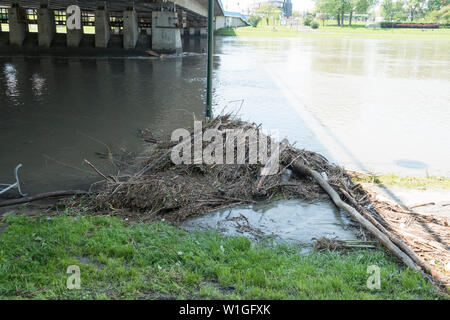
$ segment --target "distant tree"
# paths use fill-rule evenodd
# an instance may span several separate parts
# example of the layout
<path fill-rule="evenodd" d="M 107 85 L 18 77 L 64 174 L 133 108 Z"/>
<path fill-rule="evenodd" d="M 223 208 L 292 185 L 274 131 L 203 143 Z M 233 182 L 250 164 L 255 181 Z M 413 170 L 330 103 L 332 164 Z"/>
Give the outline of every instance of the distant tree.
<path fill-rule="evenodd" d="M 384 0 L 381 5 L 383 16 L 386 19 L 390 21 L 393 21 L 394 15 L 394 4 L 393 0 Z"/>
<path fill-rule="evenodd" d="M 340 25 L 340 26 L 344 26 L 344 19 L 345 13 L 349 13 L 351 10 L 351 0 L 338 0 L 338 6 L 341 20 Z"/>
<path fill-rule="evenodd" d="M 427 5 L 427 12 L 429 12 L 438 11 L 447 6 L 450 4 L 450 0 L 428 0 Z"/>
<path fill-rule="evenodd" d="M 337 22 L 340 27 L 341 23 L 341 18 L 340 14 L 341 12 L 340 8 L 341 0 L 315 0 L 316 6 L 316 10 L 319 12 L 324 13 L 331 17 L 336 17 Z"/>
<path fill-rule="evenodd" d="M 408 14 L 406 10 L 405 11 L 406 6 L 405 5 L 404 0 L 396 0 L 398 1 L 394 2 L 394 10 L 393 8 L 394 14 L 394 19 L 392 20 L 399 21 L 406 21 L 408 18 Z"/>
<path fill-rule="evenodd" d="M 408 19 L 408 17 L 407 6 L 403 0 L 395 0 L 397 1 L 389 0 L 383 0 L 382 4 L 381 5 L 383 16 L 386 20 L 391 21 L 404 21 Z"/>
<path fill-rule="evenodd" d="M 256 28 L 261 20 L 262 18 L 260 16 L 256 15 L 250 15 L 248 18 L 249 23 L 254 27 Z"/>
<path fill-rule="evenodd" d="M 405 3 L 406 8 L 409 15 L 410 21 L 414 21 L 415 18 L 420 15 L 424 13 L 424 9 L 426 8 L 426 0 L 406 0 Z"/>
<path fill-rule="evenodd" d="M 320 20 L 321 22 L 322 20 L 322 25 L 325 26 L 325 20 L 327 19 L 327 15 L 324 13 L 320 13 L 320 12 L 316 14 L 316 19 Z"/>
<path fill-rule="evenodd" d="M 329 16 L 336 17 L 337 22 L 338 26 L 344 26 L 344 18 L 345 14 L 349 14 L 349 25 L 353 24 L 352 23 L 354 13 L 363 14 L 367 14 L 370 8 L 377 4 L 379 0 L 315 0 L 316 4 L 316 8 L 317 12 L 323 13 Z"/>
<path fill-rule="evenodd" d="M 272 19 L 276 25 L 279 20 L 280 20 L 280 16 L 281 12 L 280 9 L 271 4 L 267 4 L 267 5 L 262 6 L 256 10 L 256 13 L 261 16 L 264 20 L 265 19 L 267 25 L 270 25 L 270 20 Z"/>
<path fill-rule="evenodd" d="M 450 4 L 447 4 L 447 5 L 443 7 L 439 10 L 431 11 L 427 16 L 429 19 L 437 23 L 445 24 L 449 25 L 450 23 Z"/>
<path fill-rule="evenodd" d="M 363 14 L 367 14 L 370 8 L 377 4 L 379 0 L 349 0 L 350 15 L 349 16 L 349 25 L 352 25 L 352 21 L 353 15 L 354 13 Z"/>

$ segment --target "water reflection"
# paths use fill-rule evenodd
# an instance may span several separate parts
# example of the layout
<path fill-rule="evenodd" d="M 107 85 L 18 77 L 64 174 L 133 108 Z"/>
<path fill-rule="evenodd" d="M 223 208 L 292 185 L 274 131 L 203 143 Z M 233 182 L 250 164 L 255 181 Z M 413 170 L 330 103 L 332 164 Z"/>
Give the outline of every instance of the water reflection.
<path fill-rule="evenodd" d="M 46 79 L 41 76 L 38 74 L 33 74 L 31 78 L 32 84 L 32 88 L 34 95 L 38 97 L 45 93 L 46 87 Z"/>
<path fill-rule="evenodd" d="M 106 152 L 107 145 L 112 151 L 138 154 L 143 151 L 144 147 L 138 135 L 140 129 L 149 128 L 157 135 L 167 134 L 176 128 L 189 126 L 194 116 L 200 119 L 204 109 L 202 95 L 204 90 L 203 83 L 195 80 L 204 78 L 204 56 L 197 55 L 183 59 L 111 58 L 18 57 L 0 58 L 0 65 L 4 71 L 1 76 L 0 111 L 1 115 L 0 130 L 0 181 L 8 181 L 11 170 L 19 163 L 23 163 L 22 184 L 29 193 L 76 187 L 84 188 L 98 178 L 82 163 L 85 158 L 92 160 L 101 170 L 116 175 L 120 170 L 107 159 L 99 158 L 97 152 Z M 12 105 L 21 107 L 12 109 Z"/>
<path fill-rule="evenodd" d="M 6 89 L 5 93 L 7 97 L 9 97 L 13 105 L 17 105 L 18 103 L 18 99 L 17 99 L 20 95 L 18 88 L 17 71 L 14 65 L 8 63 L 4 65 L 3 71 L 4 75 Z"/>

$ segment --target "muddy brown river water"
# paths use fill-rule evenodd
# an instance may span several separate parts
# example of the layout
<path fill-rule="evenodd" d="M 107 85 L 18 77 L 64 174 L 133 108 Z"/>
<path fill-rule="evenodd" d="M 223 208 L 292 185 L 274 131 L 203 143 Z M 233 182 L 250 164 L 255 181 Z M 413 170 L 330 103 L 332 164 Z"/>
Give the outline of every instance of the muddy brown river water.
<path fill-rule="evenodd" d="M 342 39 L 309 39 L 217 38 L 214 68 L 214 96 L 215 110 L 238 111 L 243 119 L 262 124 L 266 128 L 279 130 L 280 136 L 297 142 L 297 146 L 321 153 L 332 161 L 351 169 L 412 175 L 450 175 L 450 41 Z M 63 189 L 86 188 L 98 178 L 82 161 L 88 159 L 104 172 L 114 174 L 120 170 L 105 159 L 98 157 L 97 152 L 105 153 L 108 149 L 124 154 L 139 155 L 145 148 L 137 134 L 140 129 L 147 128 L 158 134 L 168 134 L 175 129 L 191 125 L 193 117 L 201 118 L 204 108 L 205 92 L 206 56 L 200 53 L 207 43 L 198 39 L 185 43 L 186 56 L 161 59 L 146 57 L 82 57 L 11 55 L 0 55 L 0 183 L 12 182 L 14 166 L 23 163 L 20 175 L 24 192 L 31 193 Z M 320 209 L 327 213 L 327 225 L 317 234 L 345 232 L 337 226 L 334 231 L 325 228 L 342 223 L 327 203 Z M 266 217 L 293 207 L 289 205 L 272 207 Z M 216 224 L 217 215 L 212 215 L 203 224 Z M 308 218 L 308 212 L 299 201 L 298 208 Z M 272 231 L 280 227 L 275 224 Z"/>

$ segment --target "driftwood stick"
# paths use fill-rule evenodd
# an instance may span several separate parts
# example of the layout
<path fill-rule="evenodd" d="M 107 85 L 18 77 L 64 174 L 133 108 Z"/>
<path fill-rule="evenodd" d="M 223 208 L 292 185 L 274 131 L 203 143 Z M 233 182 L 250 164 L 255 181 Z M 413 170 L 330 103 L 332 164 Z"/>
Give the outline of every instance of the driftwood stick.
<path fill-rule="evenodd" d="M 428 203 L 424 203 L 412 206 L 409 208 L 412 209 L 417 208 L 425 206 L 435 205 L 435 203 L 434 202 L 430 202 Z"/>
<path fill-rule="evenodd" d="M 149 50 L 145 52 L 150 56 L 159 57 L 160 57 L 162 56 L 154 51 L 150 50 Z"/>
<path fill-rule="evenodd" d="M 86 159 L 84 159 L 84 162 L 90 166 L 93 170 L 107 181 L 114 182 L 116 182 L 113 179 L 109 178 L 101 172 L 90 162 Z"/>
<path fill-rule="evenodd" d="M 58 191 L 39 194 L 34 196 L 30 196 L 17 199 L 5 200 L 7 201 L 0 202 L 0 207 L 5 207 L 10 206 L 27 203 L 39 200 L 56 197 L 66 197 L 76 195 L 84 195 L 88 194 L 88 192 L 79 190 L 68 190 L 66 191 Z"/>
<path fill-rule="evenodd" d="M 172 150 L 171 148 L 170 150 L 166 152 L 150 164 L 146 166 L 140 171 L 134 176 L 140 176 L 150 171 L 151 170 L 164 159 L 171 154 Z"/>
<path fill-rule="evenodd" d="M 431 274 L 436 277 L 435 273 L 429 265 L 428 265 L 408 246 L 398 237 L 391 232 L 390 232 L 370 214 L 367 210 L 357 203 L 355 199 L 350 196 L 343 188 L 340 188 L 341 193 L 349 200 L 352 205 L 358 209 L 360 213 L 376 227 L 382 232 L 388 236 L 391 241 L 395 244 L 402 250 L 418 265 L 425 270 Z"/>
<path fill-rule="evenodd" d="M 404 252 L 397 247 L 389 238 L 389 237 L 379 230 L 370 222 L 361 215 L 357 210 L 341 200 L 341 199 L 337 192 L 325 181 L 321 174 L 314 170 L 308 168 L 297 161 L 294 161 L 291 165 L 291 167 L 297 174 L 310 176 L 316 180 L 319 184 L 328 194 L 336 206 L 344 210 L 354 218 L 359 223 L 369 231 L 391 252 L 410 268 L 414 270 L 421 271 L 421 268 Z"/>

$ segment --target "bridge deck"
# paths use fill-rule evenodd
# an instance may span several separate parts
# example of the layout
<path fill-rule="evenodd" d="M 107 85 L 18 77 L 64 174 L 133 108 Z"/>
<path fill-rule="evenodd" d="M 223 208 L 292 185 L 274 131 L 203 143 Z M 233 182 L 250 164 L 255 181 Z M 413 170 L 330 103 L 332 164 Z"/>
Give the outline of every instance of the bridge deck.
<path fill-rule="evenodd" d="M 56 10 L 66 9 L 70 5 L 76 4 L 84 11 L 95 11 L 99 3 L 103 1 L 81 0 L 48 0 L 49 8 Z M 207 12 L 208 0 L 177 0 L 177 6 L 180 6 L 192 15 L 199 15 L 205 17 Z M 135 0 L 133 5 L 138 13 L 150 13 L 155 10 L 159 10 L 163 8 L 173 9 L 173 2 L 166 2 L 164 3 L 160 1 L 156 2 L 153 0 Z M 14 2 L 25 8 L 38 8 L 42 2 L 41 0 L 0 0 L 0 6 L 10 7 Z M 103 2 L 107 3 L 108 10 L 112 12 L 123 12 L 133 1 L 125 0 L 109 0 Z M 223 15 L 223 9 L 221 0 L 215 0 L 215 15 Z"/>

